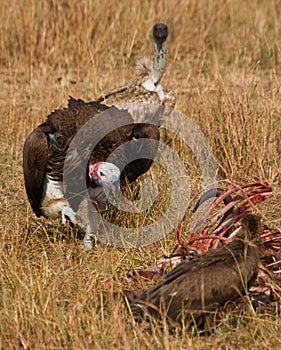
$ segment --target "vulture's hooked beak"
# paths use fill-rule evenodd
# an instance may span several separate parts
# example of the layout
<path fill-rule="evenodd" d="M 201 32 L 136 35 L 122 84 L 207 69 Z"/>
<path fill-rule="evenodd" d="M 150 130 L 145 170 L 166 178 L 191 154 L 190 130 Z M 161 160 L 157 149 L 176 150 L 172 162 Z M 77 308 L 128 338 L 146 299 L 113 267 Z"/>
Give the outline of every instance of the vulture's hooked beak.
<path fill-rule="evenodd" d="M 118 198 L 121 193 L 120 182 L 121 181 L 117 180 L 113 182 L 109 185 L 109 194 L 113 196 L 114 198 Z"/>

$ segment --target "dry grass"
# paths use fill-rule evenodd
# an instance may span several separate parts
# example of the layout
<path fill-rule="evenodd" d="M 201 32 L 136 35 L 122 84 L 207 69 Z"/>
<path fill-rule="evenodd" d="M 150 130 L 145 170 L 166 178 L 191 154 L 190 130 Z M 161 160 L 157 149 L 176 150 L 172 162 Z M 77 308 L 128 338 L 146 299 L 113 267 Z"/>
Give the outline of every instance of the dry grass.
<path fill-rule="evenodd" d="M 216 158 L 220 178 L 227 177 L 234 181 L 265 180 L 273 185 L 276 196 L 261 207 L 270 224 L 281 226 L 279 213 L 281 186 L 280 99 L 281 41 L 280 1 L 270 0 L 245 2 L 241 0 L 144 2 L 138 1 L 102 2 L 93 0 L 71 1 L 3 0 L 0 5 L 0 79 L 1 83 L 0 102 L 2 119 L 0 145 L 0 194 L 1 212 L 0 263 L 0 348 L 7 349 L 115 349 L 173 349 L 205 348 L 230 349 L 234 348 L 279 349 L 281 320 L 278 316 L 253 314 L 244 319 L 233 329 L 228 322 L 229 315 L 225 314 L 225 326 L 221 332 L 206 338 L 185 332 L 171 333 L 152 324 L 149 330 L 143 325 L 136 325 L 121 301 L 112 301 L 111 292 L 132 285 L 126 274 L 133 268 L 151 266 L 160 255 L 174 245 L 174 237 L 170 236 L 155 244 L 138 250 L 121 250 L 98 245 L 90 252 L 81 252 L 79 239 L 61 234 L 60 221 L 52 223 L 35 218 L 27 202 L 22 178 L 22 147 L 26 136 L 51 110 L 65 105 L 69 94 L 90 101 L 106 90 L 124 82 L 134 73 L 135 60 L 152 52 L 149 29 L 157 21 L 167 22 L 170 29 L 170 65 L 163 84 L 177 92 L 177 110 L 191 117 L 205 134 Z M 189 171 L 192 190 L 196 190 L 201 179 L 197 164 L 187 148 L 176 140 L 172 146 L 177 148 Z M 109 292 L 106 300 L 103 291 Z"/>

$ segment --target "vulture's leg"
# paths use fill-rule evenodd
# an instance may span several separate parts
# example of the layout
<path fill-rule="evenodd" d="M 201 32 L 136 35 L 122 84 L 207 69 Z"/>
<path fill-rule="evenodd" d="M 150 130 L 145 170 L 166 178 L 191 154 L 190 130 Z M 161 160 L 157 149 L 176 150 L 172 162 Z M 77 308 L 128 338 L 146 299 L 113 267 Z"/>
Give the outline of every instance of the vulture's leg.
<path fill-rule="evenodd" d="M 96 209 L 92 202 L 89 198 L 85 197 L 84 197 L 80 203 L 77 212 L 77 216 L 79 216 L 80 220 L 80 226 L 83 230 L 85 233 L 81 246 L 83 248 L 87 248 L 85 249 L 89 250 L 93 248 L 93 240 L 96 241 L 96 225 L 95 220 L 94 218 L 96 213 Z M 91 191 L 91 195 L 93 191 L 93 189 L 92 188 Z"/>
<path fill-rule="evenodd" d="M 75 225 L 77 225 L 76 214 L 71 207 L 65 206 L 61 209 L 62 221 L 62 225 L 66 225 L 66 217 L 68 217 L 71 222 Z"/>
<path fill-rule="evenodd" d="M 75 213 L 71 207 L 66 206 L 64 207 L 63 207 L 61 211 L 62 219 L 62 225 L 65 225 L 66 223 L 67 218 L 71 221 L 73 225 L 77 225 L 78 226 L 82 229 L 86 231 L 86 233 L 83 239 L 82 243 L 82 247 L 86 248 L 87 249 L 92 249 L 93 245 L 92 244 L 92 237 L 94 236 L 91 230 L 91 228 L 90 224 L 88 224 L 86 225 L 86 229 L 82 227 L 85 225 L 81 225 L 77 220 L 77 216 L 78 218 L 81 216 L 76 213 Z"/>
<path fill-rule="evenodd" d="M 93 248 L 92 239 L 93 235 L 94 236 L 92 232 L 91 233 L 91 228 L 89 224 L 86 227 L 86 233 L 83 239 L 82 243 L 82 247 L 83 247 L 90 250 L 91 249 Z"/>

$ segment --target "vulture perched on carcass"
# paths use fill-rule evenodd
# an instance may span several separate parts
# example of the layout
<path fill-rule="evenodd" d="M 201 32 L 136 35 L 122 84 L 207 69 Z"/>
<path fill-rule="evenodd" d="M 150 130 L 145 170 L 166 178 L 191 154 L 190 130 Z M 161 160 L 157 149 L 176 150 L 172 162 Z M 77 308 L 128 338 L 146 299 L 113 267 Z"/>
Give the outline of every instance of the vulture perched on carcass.
<path fill-rule="evenodd" d="M 137 318 L 141 318 L 146 315 L 151 315 L 158 318 L 163 317 L 168 319 L 173 323 L 183 323 L 187 326 L 194 324 L 198 326 L 203 326 L 207 316 L 219 307 L 236 300 L 247 292 L 257 276 L 260 258 L 261 240 L 259 234 L 262 228 L 261 224 L 260 217 L 252 214 L 247 214 L 242 220 L 242 229 L 233 241 L 216 249 L 208 251 L 190 260 L 184 260 L 171 271 L 167 275 L 161 282 L 150 288 L 134 300 L 131 305 L 132 312 Z"/>
<path fill-rule="evenodd" d="M 56 110 L 49 115 L 46 121 L 33 130 L 26 139 L 23 150 L 23 167 L 26 192 L 33 211 L 36 215 L 52 219 L 62 216 L 62 222 L 65 223 L 67 216 L 73 224 L 77 223 L 76 213 L 86 191 L 91 201 L 96 202 L 99 208 L 103 209 L 107 200 L 106 192 L 118 195 L 121 185 L 127 181 L 132 182 L 149 169 L 157 152 L 158 142 L 147 143 L 146 140 L 159 141 L 159 119 L 164 107 L 160 106 L 153 116 L 147 115 L 142 118 L 148 123 L 135 123 L 132 117 L 128 112 L 96 102 L 86 102 L 70 97 L 67 108 Z M 90 249 L 92 232 L 87 232 L 82 243 Z M 118 147 L 127 142 L 127 148 Z M 109 162 L 107 158 L 112 154 Z M 74 202 L 68 202 L 74 198 Z"/>

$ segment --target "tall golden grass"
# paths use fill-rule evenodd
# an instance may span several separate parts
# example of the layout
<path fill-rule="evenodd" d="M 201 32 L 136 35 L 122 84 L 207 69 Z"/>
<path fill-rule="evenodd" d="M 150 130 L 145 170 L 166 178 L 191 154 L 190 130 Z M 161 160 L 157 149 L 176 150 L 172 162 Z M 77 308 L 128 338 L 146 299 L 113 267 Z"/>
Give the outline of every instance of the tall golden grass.
<path fill-rule="evenodd" d="M 276 197 L 265 202 L 261 208 L 269 223 L 280 227 L 281 150 L 280 83 L 281 1 L 272 0 L 254 1 L 230 0 L 204 1 L 120 1 L 28 0 L 2 0 L 0 6 L 0 100 L 1 112 L 0 163 L 1 167 L 0 184 L 1 223 L 0 254 L 0 348 L 7 349 L 145 349 L 201 349 L 210 348 L 225 349 L 250 348 L 280 349 L 280 304 L 276 309 L 276 315 L 250 313 L 239 321 L 234 329 L 228 313 L 224 317 L 225 324 L 220 332 L 203 338 L 187 332 L 171 332 L 154 324 L 135 324 L 123 302 L 113 299 L 112 292 L 131 287 L 133 282 L 127 277 L 130 270 L 155 265 L 155 259 L 173 247 L 176 238 L 172 235 L 153 245 L 139 249 L 115 249 L 98 244 L 91 252 L 80 251 L 80 242 L 71 228 L 63 233 L 59 220 L 51 223 L 46 220 L 35 218 L 27 201 L 24 189 L 22 171 L 22 148 L 26 135 L 54 109 L 66 105 L 68 96 L 92 100 L 104 91 L 124 83 L 133 75 L 136 60 L 152 53 L 151 30 L 154 23 L 161 21 L 169 25 L 170 63 L 162 85 L 175 91 L 177 98 L 176 109 L 192 118 L 206 136 L 217 161 L 218 177 L 239 181 L 263 180 L 273 184 Z M 200 181 L 198 166 L 189 149 L 176 139 L 171 146 L 177 150 L 189 169 L 192 190 L 196 190 Z"/>

